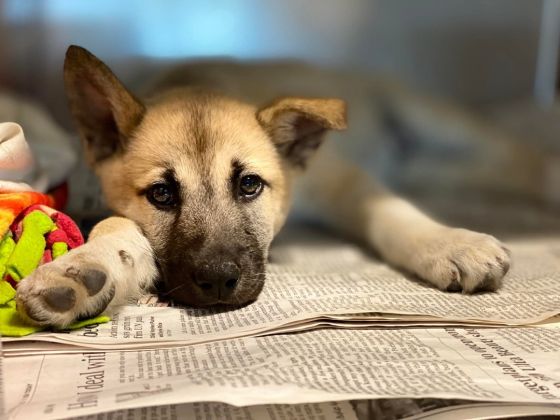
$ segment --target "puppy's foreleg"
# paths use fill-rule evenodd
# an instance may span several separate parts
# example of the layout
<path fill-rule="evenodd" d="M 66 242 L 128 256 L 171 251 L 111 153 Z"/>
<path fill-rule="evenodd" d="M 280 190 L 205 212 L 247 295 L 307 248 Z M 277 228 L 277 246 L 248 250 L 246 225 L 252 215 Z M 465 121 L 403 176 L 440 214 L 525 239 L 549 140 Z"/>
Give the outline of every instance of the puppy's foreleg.
<path fill-rule="evenodd" d="M 99 223 L 92 231 L 87 243 L 50 263 L 41 266 L 18 284 L 16 300 L 18 310 L 23 316 L 36 324 L 63 328 L 77 320 L 95 316 L 105 311 L 109 311 L 137 297 L 145 290 L 151 287 L 157 275 L 157 270 L 150 245 L 135 223 L 125 218 L 111 217 Z"/>
<path fill-rule="evenodd" d="M 496 239 L 489 235 L 446 226 L 433 220 L 405 200 L 394 195 L 379 185 L 359 168 L 340 159 L 331 157 L 323 160 L 318 160 L 310 167 L 309 180 L 305 182 L 303 194 L 307 196 L 315 214 L 320 215 L 326 224 L 370 246 L 390 263 L 416 275 L 443 290 L 456 291 L 461 290 L 466 293 L 482 290 L 496 290 L 501 284 L 502 279 L 509 269 L 510 259 L 508 250 Z"/>

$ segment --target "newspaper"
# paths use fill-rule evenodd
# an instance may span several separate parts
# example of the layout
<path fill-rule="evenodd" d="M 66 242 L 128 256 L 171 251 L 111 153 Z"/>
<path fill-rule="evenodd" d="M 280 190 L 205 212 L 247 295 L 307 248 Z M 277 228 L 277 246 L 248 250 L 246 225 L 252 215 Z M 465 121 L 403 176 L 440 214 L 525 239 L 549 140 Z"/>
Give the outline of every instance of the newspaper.
<path fill-rule="evenodd" d="M 488 419 L 493 418 L 506 418 L 513 417 L 517 418 L 529 416 L 560 415 L 560 407 L 556 406 L 527 403 L 503 403 L 483 402 L 449 399 L 427 399 L 386 399 L 359 401 L 353 403 L 357 418 L 363 420 L 445 420 L 451 419 L 456 420 Z"/>
<path fill-rule="evenodd" d="M 36 349 L 43 342 L 110 350 L 175 346 L 210 342 L 234 338 L 316 328 L 318 322 L 350 326 L 357 321 L 368 321 L 369 325 L 401 326 L 452 325 L 526 325 L 538 323 L 560 313 L 560 241 L 547 240 L 509 243 L 515 263 L 502 288 L 496 293 L 483 293 L 470 296 L 457 293 L 443 293 L 421 282 L 406 278 L 403 274 L 372 258 L 356 246 L 323 236 L 306 234 L 282 240 L 273 249 L 272 257 L 264 290 L 256 302 L 235 310 L 164 307 L 153 301 L 149 306 L 126 306 L 114 315 L 111 322 L 75 331 L 38 333 L 23 339 L 4 338 L 5 355 L 16 355 L 23 344 L 33 340 Z"/>
<path fill-rule="evenodd" d="M 539 403 L 542 411 L 557 412 L 560 408 L 560 329 L 531 327 L 513 328 L 462 328 L 335 330 L 322 330 L 296 334 L 249 337 L 164 349 L 147 349 L 135 351 L 93 352 L 86 351 L 79 354 L 32 356 L 4 359 L 8 419 L 52 419 L 145 407 L 192 403 L 218 402 L 238 406 L 277 404 L 305 404 L 373 398 L 444 398 L 517 403 Z"/>
<path fill-rule="evenodd" d="M 372 321 L 341 322 L 335 321 L 323 321 L 309 322 L 296 325 L 291 325 L 261 334 L 257 334 L 254 336 L 262 336 L 278 334 L 284 334 L 309 331 L 326 328 L 353 329 L 409 328 L 428 327 L 432 328 L 437 327 L 451 326 L 470 327 L 480 327 L 480 324 L 475 324 L 461 323 L 456 325 L 446 322 L 438 322 L 434 321 L 424 322 L 415 321 L 411 322 L 401 321 L 389 322 L 374 320 Z M 4 346 L 4 356 L 9 357 L 51 354 L 82 353 L 86 348 L 90 351 L 102 351 L 109 350 L 102 345 L 96 346 L 89 345 L 83 346 L 70 345 L 63 343 L 35 341 L 14 342 L 12 346 Z M 551 318 L 536 325 L 540 328 L 560 329 L 560 316 L 556 316 Z M 161 345 L 158 343 L 153 343 L 148 348 L 167 348 L 175 346 L 174 342 Z M 137 347 L 126 346 L 126 350 L 135 350 L 146 347 L 139 344 Z M 500 326 L 494 325 L 490 325 L 483 328 L 499 328 Z"/>
<path fill-rule="evenodd" d="M 560 407 L 556 406 L 525 403 L 466 402 L 462 400 L 430 399 L 382 399 L 376 400 L 354 402 L 354 412 L 348 402 L 337 402 L 314 404 L 282 405 L 272 405 L 240 407 L 217 403 L 200 403 L 147 407 L 76 417 L 72 420 L 168 420 L 175 419 L 210 420 L 234 419 L 239 420 L 320 420 L 350 419 L 365 420 L 447 420 L 451 417 L 455 420 L 471 420 L 475 418 L 497 418 L 529 416 L 560 415 Z"/>
<path fill-rule="evenodd" d="M 560 406 L 550 407 L 537 405 L 513 403 L 479 403 L 475 404 L 470 404 L 447 407 L 420 414 L 405 417 L 406 420 L 448 420 L 452 418 L 456 420 L 488 419 L 495 418 L 513 418 L 528 417 L 535 418 L 535 416 L 560 416 Z"/>
<path fill-rule="evenodd" d="M 175 420 L 179 419 L 200 420 L 332 420 L 358 420 L 349 402 L 328 402 L 330 403 L 312 404 L 282 405 L 267 405 L 247 407 L 237 407 L 225 404 L 215 403 L 199 403 L 148 407 L 77 417 L 72 417 L 73 420 Z"/>

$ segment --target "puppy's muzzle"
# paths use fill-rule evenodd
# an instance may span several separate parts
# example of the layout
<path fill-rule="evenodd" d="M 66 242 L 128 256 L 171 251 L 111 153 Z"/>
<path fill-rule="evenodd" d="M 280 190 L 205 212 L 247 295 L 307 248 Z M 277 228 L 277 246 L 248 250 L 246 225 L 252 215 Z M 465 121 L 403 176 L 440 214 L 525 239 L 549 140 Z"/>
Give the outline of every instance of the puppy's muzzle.
<path fill-rule="evenodd" d="M 239 266 L 234 261 L 205 261 L 200 264 L 195 273 L 194 280 L 195 285 L 208 297 L 218 300 L 223 300 L 228 298 L 235 290 L 238 284 L 241 273 Z"/>

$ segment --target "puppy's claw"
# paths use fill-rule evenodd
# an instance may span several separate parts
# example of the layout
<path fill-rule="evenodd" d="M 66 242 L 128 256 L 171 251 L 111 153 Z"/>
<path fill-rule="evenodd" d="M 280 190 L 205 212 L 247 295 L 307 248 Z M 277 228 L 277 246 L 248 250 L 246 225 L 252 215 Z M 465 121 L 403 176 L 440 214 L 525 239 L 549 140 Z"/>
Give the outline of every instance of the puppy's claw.
<path fill-rule="evenodd" d="M 425 280 L 443 290 L 452 292 L 461 291 L 468 294 L 483 291 L 495 291 L 501 286 L 503 278 L 510 268 L 510 253 L 499 241 L 490 236 L 462 229 L 447 229 L 430 238 L 417 256 L 416 264 L 417 264 L 416 274 Z M 453 273 L 450 277 L 449 271 Z"/>

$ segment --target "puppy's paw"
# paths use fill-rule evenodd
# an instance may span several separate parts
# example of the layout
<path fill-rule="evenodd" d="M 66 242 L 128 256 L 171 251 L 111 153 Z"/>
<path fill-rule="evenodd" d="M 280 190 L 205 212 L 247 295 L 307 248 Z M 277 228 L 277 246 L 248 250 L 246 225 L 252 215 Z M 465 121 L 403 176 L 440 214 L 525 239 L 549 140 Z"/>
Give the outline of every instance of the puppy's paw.
<path fill-rule="evenodd" d="M 463 229 L 457 229 L 445 228 L 435 234 L 428 240 L 424 242 L 415 257 L 414 272 L 425 280 L 443 290 L 450 291 L 461 291 L 465 293 L 471 293 L 479 291 L 495 291 L 501 286 L 503 278 L 510 268 L 510 252 L 502 243 L 492 236 Z"/>
<path fill-rule="evenodd" d="M 115 295 L 115 286 L 111 281 L 104 267 L 99 264 L 86 260 L 82 254 L 68 254 L 67 258 L 63 258 L 39 267 L 29 276 L 20 282 L 17 289 L 16 301 L 17 309 L 21 316 L 28 321 L 37 325 L 51 326 L 59 328 L 63 328 L 77 320 L 96 316 L 104 311 Z"/>

